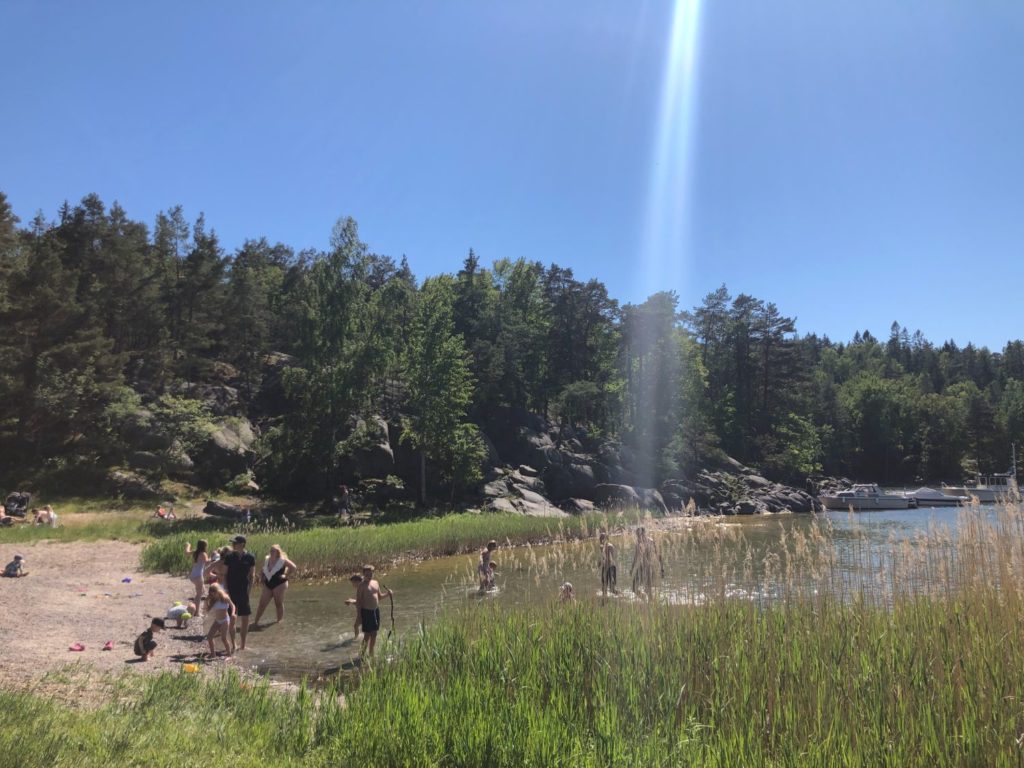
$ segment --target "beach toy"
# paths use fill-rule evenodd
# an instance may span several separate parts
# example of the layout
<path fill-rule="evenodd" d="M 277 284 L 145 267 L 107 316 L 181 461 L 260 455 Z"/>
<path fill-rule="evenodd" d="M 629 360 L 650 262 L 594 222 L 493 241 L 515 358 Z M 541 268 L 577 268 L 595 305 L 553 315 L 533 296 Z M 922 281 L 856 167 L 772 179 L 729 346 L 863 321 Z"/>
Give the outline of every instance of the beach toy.
<path fill-rule="evenodd" d="M 85 650 L 85 646 L 78 642 L 77 642 L 70 646 L 68 650 L 74 652 L 81 652 Z"/>
<path fill-rule="evenodd" d="M 186 612 L 181 615 L 181 619 L 184 621 L 188 621 L 192 618 L 192 614 Z"/>
<path fill-rule="evenodd" d="M 195 663 L 184 663 L 182 666 L 182 671 L 186 673 L 195 673 L 199 672 L 199 665 Z"/>
<path fill-rule="evenodd" d="M 114 647 L 114 644 L 112 640 L 108 640 L 104 645 L 102 649 L 104 651 L 112 651 Z"/>

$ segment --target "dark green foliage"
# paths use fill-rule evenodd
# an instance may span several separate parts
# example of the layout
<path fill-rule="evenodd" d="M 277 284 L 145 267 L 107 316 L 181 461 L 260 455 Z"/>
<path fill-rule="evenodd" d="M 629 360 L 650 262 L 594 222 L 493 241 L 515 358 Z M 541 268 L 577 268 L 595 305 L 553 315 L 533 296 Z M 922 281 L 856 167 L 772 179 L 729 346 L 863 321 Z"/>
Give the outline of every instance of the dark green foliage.
<path fill-rule="evenodd" d="M 1000 352 L 947 342 L 938 347 L 894 322 L 884 343 L 865 330 L 846 344 L 796 332 L 796 321 L 770 302 L 720 286 L 689 312 L 680 312 L 674 293 L 660 293 L 621 308 L 598 280 L 582 281 L 566 268 L 521 259 L 484 265 L 472 250 L 458 272 L 417 283 L 407 263 L 369 252 L 351 218 L 337 222 L 328 252 L 300 252 L 256 238 L 227 255 L 201 214 L 190 226 L 180 205 L 158 215 L 153 230 L 93 195 L 61 207 L 56 222 L 39 216 L 23 229 L 0 193 L 0 460 L 7 483 L 61 467 L 106 467 L 142 452 L 163 455 L 200 445 L 208 421 L 246 415 L 261 434 L 256 480 L 274 494 L 323 500 L 342 482 L 353 482 L 352 455 L 372 449 L 375 436 L 358 430 L 382 416 L 392 425 L 393 469 L 419 497 L 441 501 L 472 495 L 482 476 L 485 443 L 478 429 L 500 405 L 525 408 L 573 430 L 584 442 L 571 449 L 596 451 L 601 439 L 619 439 L 640 461 L 639 484 L 656 485 L 725 452 L 775 478 L 797 484 L 818 471 L 893 484 L 960 479 L 967 473 L 1005 470 L 1011 441 L 1024 442 L 1024 341 L 1012 341 Z"/>

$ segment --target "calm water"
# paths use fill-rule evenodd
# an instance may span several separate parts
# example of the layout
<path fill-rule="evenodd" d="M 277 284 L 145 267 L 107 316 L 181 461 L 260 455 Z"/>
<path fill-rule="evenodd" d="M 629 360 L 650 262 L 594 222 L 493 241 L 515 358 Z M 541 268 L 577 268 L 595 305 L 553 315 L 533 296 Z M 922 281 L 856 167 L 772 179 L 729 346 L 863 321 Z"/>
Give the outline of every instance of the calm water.
<path fill-rule="evenodd" d="M 813 534 L 815 522 L 809 514 L 706 519 L 676 519 L 677 529 L 657 533 L 665 564 L 665 578 L 657 588 L 660 601 L 698 603 L 710 596 L 767 601 L 788 589 L 814 590 L 827 583 L 831 589 L 876 589 L 875 581 L 897 560 L 895 554 L 926 541 L 931 549 L 940 548 L 944 530 L 955 537 L 961 514 L 992 516 L 992 507 L 960 509 L 947 507 L 855 513 L 831 512 L 816 516 L 818 529 L 830 528 L 831 547 L 822 547 Z M 511 606 L 555 598 L 563 581 L 572 582 L 580 599 L 600 599 L 597 543 L 593 540 L 537 547 L 500 548 L 493 559 L 498 566 L 496 590 L 482 595 L 477 590 L 475 554 L 400 565 L 379 576 L 382 583 L 395 591 L 394 624 L 396 637 L 415 631 L 419 625 L 432 623 L 443 612 L 466 608 L 484 603 Z M 354 608 L 343 603 L 355 593 L 348 580 L 329 583 L 296 583 L 287 590 L 285 622 L 250 635 L 249 648 L 238 660 L 275 676 L 292 679 L 350 669 L 360 644 L 353 640 Z M 618 550 L 619 596 L 607 599 L 633 600 L 629 575 L 633 545 L 631 535 L 613 539 Z M 392 624 L 388 600 L 382 603 L 382 629 L 378 639 L 378 653 L 388 653 L 385 634 Z M 787 560 L 800 577 L 787 576 Z M 779 557 L 780 551 L 799 552 L 805 554 Z"/>

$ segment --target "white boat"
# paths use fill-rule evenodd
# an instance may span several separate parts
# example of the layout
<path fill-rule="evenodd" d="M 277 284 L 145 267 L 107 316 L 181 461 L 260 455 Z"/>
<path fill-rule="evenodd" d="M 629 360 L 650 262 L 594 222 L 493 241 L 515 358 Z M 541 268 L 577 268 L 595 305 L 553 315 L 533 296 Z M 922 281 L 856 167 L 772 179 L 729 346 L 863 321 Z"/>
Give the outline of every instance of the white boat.
<path fill-rule="evenodd" d="M 975 497 L 979 503 L 994 503 L 1004 501 L 1021 501 L 1021 494 L 1016 478 L 1016 446 L 1013 444 L 1011 465 L 1010 472 L 989 475 L 977 475 L 975 483 L 971 485 L 955 486 L 942 485 L 942 492 L 946 495 Z"/>
<path fill-rule="evenodd" d="M 871 510 L 906 509 L 912 506 L 911 499 L 903 494 L 886 493 L 876 484 L 856 484 L 849 490 L 819 497 L 826 509 L 839 510 L 851 509 L 855 511 Z"/>
<path fill-rule="evenodd" d="M 966 495 L 954 495 L 945 493 L 941 491 L 925 487 L 921 487 L 915 491 L 905 493 L 908 498 L 913 500 L 914 504 L 918 507 L 957 506 L 971 503 L 971 498 Z"/>
<path fill-rule="evenodd" d="M 943 485 L 941 490 L 945 494 L 953 496 L 966 496 L 977 499 L 978 503 L 995 503 L 1001 501 L 1014 501 L 1020 499 L 1020 492 L 1014 475 L 1010 473 L 1001 473 L 992 475 L 978 475 L 975 483 L 971 485 L 953 486 Z"/>

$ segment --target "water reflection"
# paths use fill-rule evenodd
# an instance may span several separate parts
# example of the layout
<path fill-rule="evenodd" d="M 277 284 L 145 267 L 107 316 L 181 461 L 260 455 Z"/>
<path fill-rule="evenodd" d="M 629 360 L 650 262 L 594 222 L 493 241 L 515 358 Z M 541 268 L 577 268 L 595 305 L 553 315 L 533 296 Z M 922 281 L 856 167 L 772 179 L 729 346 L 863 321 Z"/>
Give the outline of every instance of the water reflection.
<path fill-rule="evenodd" d="M 759 604 L 798 596 L 812 599 L 821 593 L 889 602 L 897 592 L 925 593 L 947 588 L 952 578 L 974 578 L 955 557 L 957 536 L 973 536 L 984 547 L 987 534 L 977 528 L 982 522 L 991 527 L 999 511 L 991 506 L 965 509 L 943 508 L 858 513 L 832 512 L 817 516 L 791 515 L 739 518 L 679 518 L 655 534 L 665 562 L 665 575 L 655 586 L 658 601 L 688 606 L 719 599 L 751 600 Z M 498 549 L 493 558 L 497 566 L 497 590 L 480 594 L 476 574 L 476 554 L 402 564 L 379 576 L 383 584 L 395 591 L 393 618 L 396 639 L 432 622 L 442 613 L 480 603 L 495 603 L 508 607 L 556 599 L 562 582 L 571 581 L 580 599 L 601 599 L 600 552 L 595 539 L 550 545 Z M 238 660 L 274 675 L 294 679 L 350 669 L 360 650 L 353 633 L 355 610 L 343 602 L 355 593 L 347 579 L 326 583 L 295 583 L 289 590 L 286 622 L 250 635 L 249 650 Z M 612 538 L 617 550 L 620 593 L 607 599 L 633 601 L 630 575 L 634 538 L 627 533 Z M 395 647 L 385 640 L 392 627 L 392 606 L 382 602 L 382 627 L 377 652 L 387 654 Z M 1004 532 L 1020 537 L 1019 529 Z M 461 614 L 473 621 L 473 611 Z"/>

